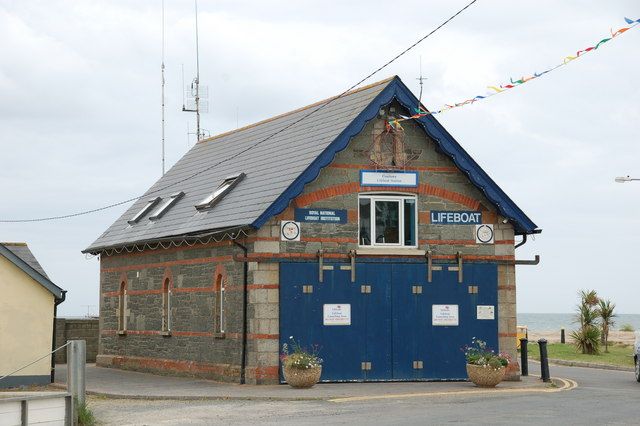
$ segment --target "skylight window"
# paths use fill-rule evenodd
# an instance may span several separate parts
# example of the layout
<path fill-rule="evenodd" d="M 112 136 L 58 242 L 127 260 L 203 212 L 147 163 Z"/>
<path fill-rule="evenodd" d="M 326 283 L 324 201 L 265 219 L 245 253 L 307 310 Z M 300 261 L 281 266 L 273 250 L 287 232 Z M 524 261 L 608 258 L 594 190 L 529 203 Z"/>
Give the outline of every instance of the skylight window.
<path fill-rule="evenodd" d="M 136 223 L 150 211 L 154 207 L 161 201 L 161 197 L 155 197 L 155 198 L 148 200 L 147 204 L 143 205 L 145 206 L 131 219 L 127 221 L 130 225 L 134 225 Z"/>
<path fill-rule="evenodd" d="M 244 178 L 245 174 L 240 172 L 239 174 L 233 175 L 226 178 L 224 180 L 212 194 L 208 196 L 195 206 L 197 210 L 203 210 L 211 208 L 214 206 Z"/>
<path fill-rule="evenodd" d="M 148 218 L 153 221 L 161 218 L 166 212 L 171 207 L 183 196 L 184 196 L 184 192 L 181 191 L 173 194 Z"/>

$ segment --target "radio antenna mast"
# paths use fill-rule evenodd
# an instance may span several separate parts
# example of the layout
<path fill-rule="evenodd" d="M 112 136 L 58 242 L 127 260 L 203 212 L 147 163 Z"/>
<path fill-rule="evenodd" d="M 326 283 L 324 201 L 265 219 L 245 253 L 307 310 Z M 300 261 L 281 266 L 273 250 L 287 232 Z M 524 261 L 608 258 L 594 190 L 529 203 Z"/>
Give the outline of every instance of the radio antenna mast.
<path fill-rule="evenodd" d="M 423 90 L 423 81 L 427 79 L 426 77 L 423 77 L 422 70 L 422 58 L 420 55 L 420 76 L 416 79 L 419 81 L 420 89 L 419 96 L 419 100 L 418 109 L 420 109 L 422 104 L 421 101 Z"/>
<path fill-rule="evenodd" d="M 165 5 L 164 0 L 162 0 L 162 50 L 161 73 L 161 88 L 162 105 L 161 110 L 162 132 L 161 130 L 162 138 L 162 175 L 166 174 L 165 173 L 165 65 L 164 61 L 165 53 Z"/>
<path fill-rule="evenodd" d="M 196 112 L 196 131 L 197 141 L 200 141 L 204 136 L 200 123 L 200 112 L 206 112 L 208 106 L 206 98 L 204 104 L 200 96 L 207 97 L 208 93 L 206 86 L 201 88 L 199 76 L 199 45 L 198 22 L 198 15 L 197 0 L 194 0 L 195 12 L 195 30 L 196 52 L 196 76 L 192 81 L 190 89 L 187 93 L 187 97 L 193 99 L 193 107 L 189 106 L 183 105 L 183 111 L 188 112 Z"/>

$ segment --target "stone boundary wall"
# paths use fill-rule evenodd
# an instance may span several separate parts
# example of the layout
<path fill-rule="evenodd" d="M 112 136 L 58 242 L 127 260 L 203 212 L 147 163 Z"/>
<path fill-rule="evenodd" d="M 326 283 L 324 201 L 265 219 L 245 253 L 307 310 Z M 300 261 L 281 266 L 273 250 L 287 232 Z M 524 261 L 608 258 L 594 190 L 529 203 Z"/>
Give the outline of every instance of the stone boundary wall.
<path fill-rule="evenodd" d="M 71 340 L 86 340 L 86 362 L 95 363 L 98 352 L 99 328 L 99 318 L 81 318 L 77 319 L 65 318 L 56 318 L 56 325 L 55 348 L 59 347 Z M 58 364 L 67 362 L 65 349 L 62 349 L 55 353 L 55 362 Z"/>

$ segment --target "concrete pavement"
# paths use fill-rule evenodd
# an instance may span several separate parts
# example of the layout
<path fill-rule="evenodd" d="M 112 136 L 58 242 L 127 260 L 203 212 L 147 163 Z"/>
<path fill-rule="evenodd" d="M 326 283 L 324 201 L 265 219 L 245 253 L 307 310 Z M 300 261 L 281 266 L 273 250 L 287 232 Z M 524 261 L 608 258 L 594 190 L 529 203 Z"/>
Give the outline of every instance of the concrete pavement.
<path fill-rule="evenodd" d="M 89 397 L 89 405 L 100 422 L 107 425 L 209 425 L 213 424 L 298 426 L 303 425 L 442 425 L 446 424 L 467 425 L 530 425 L 534 424 L 555 425 L 637 425 L 639 417 L 637 400 L 640 387 L 631 372 L 552 366 L 550 374 L 576 380 L 580 385 L 570 392 L 502 392 L 430 394 L 426 396 L 395 397 L 378 399 L 354 399 L 340 402 L 321 400 L 304 401 L 234 400 L 192 401 L 111 399 L 96 397 Z M 539 374 L 538 364 L 530 364 L 531 374 Z M 392 389 L 391 384 L 372 384 L 383 389 Z M 415 387 L 441 385 L 436 383 L 417 383 Z"/>
<path fill-rule="evenodd" d="M 246 385 L 228 384 L 192 378 L 165 376 L 98 367 L 91 363 L 87 367 L 86 388 L 88 393 L 112 398 L 158 400 L 288 400 L 327 400 L 335 402 L 361 401 L 371 399 L 384 399 L 467 394 L 491 393 L 554 392 L 572 389 L 576 384 L 557 378 L 553 385 L 543 383 L 536 377 L 526 377 L 520 382 L 503 382 L 494 389 L 481 389 L 468 382 L 400 382 L 378 383 L 326 383 L 319 384 L 310 389 L 294 389 L 286 385 Z M 63 385 L 66 379 L 66 365 L 56 365 L 56 383 Z"/>

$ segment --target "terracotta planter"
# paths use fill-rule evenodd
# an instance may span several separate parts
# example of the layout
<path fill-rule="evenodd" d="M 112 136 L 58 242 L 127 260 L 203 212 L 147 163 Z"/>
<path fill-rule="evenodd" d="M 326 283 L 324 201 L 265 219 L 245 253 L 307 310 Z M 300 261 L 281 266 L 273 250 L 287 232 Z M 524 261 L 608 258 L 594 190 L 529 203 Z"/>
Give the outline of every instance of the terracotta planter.
<path fill-rule="evenodd" d="M 494 387 L 501 382 L 505 374 L 505 367 L 501 367 L 497 369 L 487 366 L 483 366 L 470 364 L 466 364 L 466 369 L 468 374 L 469 380 L 479 387 Z"/>
<path fill-rule="evenodd" d="M 286 381 L 291 387 L 298 388 L 309 388 L 315 385 L 320 379 L 322 368 L 321 366 L 307 369 L 303 369 L 292 367 L 283 366 L 283 374 Z"/>

